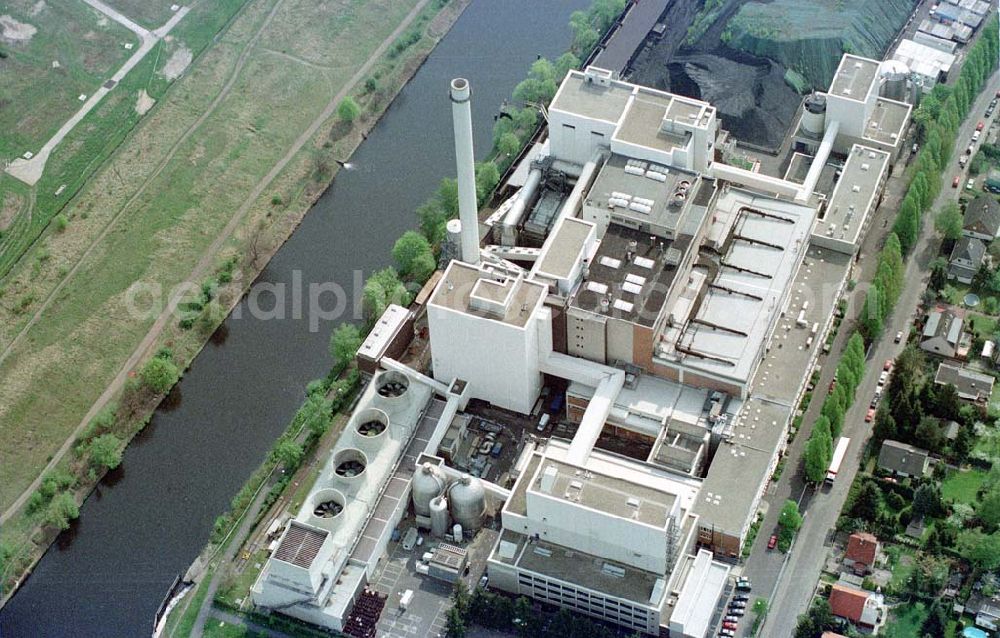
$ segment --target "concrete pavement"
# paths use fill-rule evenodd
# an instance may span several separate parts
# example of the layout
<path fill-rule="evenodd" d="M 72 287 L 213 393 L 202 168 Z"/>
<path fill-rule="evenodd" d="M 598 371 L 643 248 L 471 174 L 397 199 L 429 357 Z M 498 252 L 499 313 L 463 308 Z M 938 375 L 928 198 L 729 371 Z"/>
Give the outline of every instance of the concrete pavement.
<path fill-rule="evenodd" d="M 785 637 L 793 634 L 798 615 L 806 611 L 827 555 L 828 543 L 854 477 L 858 470 L 861 452 L 870 432 L 870 425 L 863 421 L 884 360 L 896 357 L 906 345 L 893 343 L 893 335 L 898 331 L 907 332 L 926 285 L 930 262 L 938 255 L 939 241 L 934 230 L 932 214 L 945 203 L 956 199 L 962 190 L 951 187 L 953 177 L 958 176 L 963 184 L 965 172 L 958 167 L 957 159 L 967 146 L 977 123 L 1000 86 L 1000 74 L 994 73 L 975 102 L 955 141 L 952 159 L 942 178 L 942 190 L 924 219 L 921 236 L 911 255 L 906 261 L 905 285 L 893 314 L 886 323 L 883 337 L 874 344 L 865 376 L 859 386 L 854 404 L 846 415 L 843 435 L 852 438 L 841 472 L 843 476 L 827 491 L 805 490 L 801 505 L 805 515 L 803 526 L 789 555 L 787 567 L 771 598 L 771 610 L 761 635 Z M 764 543 L 759 543 L 747 563 L 747 570 L 757 585 L 756 595 L 767 596 L 759 586 L 769 579 L 774 581 L 784 559 L 779 554 L 765 555 Z M 799 460 L 806 436 L 796 438 L 795 453 L 790 454 L 787 473 L 775 490 L 777 498 L 768 500 L 780 506 L 781 499 L 803 491 Z M 831 365 L 826 367 L 806 421 L 814 420 L 825 387 L 834 372 Z M 871 255 L 875 253 L 874 241 L 881 242 L 886 230 L 869 235 L 862 252 Z M 869 281 L 876 261 L 868 258 L 863 265 L 864 281 Z M 854 316 L 863 299 L 858 289 L 851 300 Z M 843 328 L 834 352 L 841 352 L 849 330 Z M 766 538 L 772 528 L 766 519 L 760 534 Z M 885 206 L 877 213 L 882 216 L 895 212 L 893 207 Z M 772 506 L 771 518 L 776 525 L 777 507 Z M 874 228 L 881 226 L 877 218 Z"/>

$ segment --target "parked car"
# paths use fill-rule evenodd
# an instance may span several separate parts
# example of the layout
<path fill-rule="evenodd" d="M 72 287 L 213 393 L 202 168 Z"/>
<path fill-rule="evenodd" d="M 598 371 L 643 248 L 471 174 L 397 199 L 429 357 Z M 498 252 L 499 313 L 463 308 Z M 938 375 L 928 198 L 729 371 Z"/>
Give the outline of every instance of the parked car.
<path fill-rule="evenodd" d="M 744 594 L 738 594 L 734 596 L 733 597 L 733 601 L 738 602 L 748 602 L 750 597 Z"/>
<path fill-rule="evenodd" d="M 898 331 L 894 339 L 894 343 L 898 344 L 902 342 L 903 338 L 903 331 Z"/>
<path fill-rule="evenodd" d="M 775 549 L 777 542 L 778 538 L 777 534 L 772 534 L 769 539 L 767 546 L 768 549 L 771 550 Z"/>
<path fill-rule="evenodd" d="M 733 602 L 731 603 L 730 604 L 730 609 L 734 609 L 745 610 L 747 606 L 747 602 Z"/>
<path fill-rule="evenodd" d="M 977 124 L 976 129 L 977 132 L 981 132 L 984 128 L 984 126 L 985 126 L 983 121 L 979 121 Z"/>
<path fill-rule="evenodd" d="M 488 575 L 484 574 L 479 580 L 479 587 L 484 589 L 487 587 L 488 583 Z"/>
<path fill-rule="evenodd" d="M 969 155 L 961 155 L 959 158 L 958 163 L 960 167 L 961 168 L 965 168 L 965 167 L 968 163 L 969 159 Z"/>
<path fill-rule="evenodd" d="M 880 374 L 878 381 L 878 385 L 884 385 L 888 380 L 889 376 L 889 372 L 885 370 L 883 370 Z"/>
<path fill-rule="evenodd" d="M 724 621 L 731 622 L 736 622 L 738 623 L 741 617 L 731 614 L 724 616 Z"/>
<path fill-rule="evenodd" d="M 891 359 L 886 359 L 883 366 L 883 371 L 889 372 L 892 370 L 893 364 L 893 360 Z M 897 333 L 897 336 L 901 336 L 901 333 Z"/>
<path fill-rule="evenodd" d="M 735 631 L 738 627 L 737 623 L 731 622 L 724 622 L 722 626 L 725 629 L 731 630 Z"/>
<path fill-rule="evenodd" d="M 729 615 L 736 616 L 737 618 L 741 617 L 745 615 L 745 609 L 729 608 L 726 613 Z"/>
<path fill-rule="evenodd" d="M 870 402 L 869 407 L 873 410 L 877 408 L 878 403 L 880 399 L 880 394 L 876 393 L 872 398 Z"/>
<path fill-rule="evenodd" d="M 959 176 L 955 176 L 952 181 L 952 185 L 953 189 L 958 187 L 960 182 L 960 178 Z"/>
<path fill-rule="evenodd" d="M 973 190 L 975 186 L 975 179 L 970 177 L 967 181 L 966 186 L 966 190 Z"/>
<path fill-rule="evenodd" d="M 723 628 L 719 632 L 719 636 L 722 637 L 728 638 L 732 638 L 735 636 L 735 632 L 731 630 Z"/>
<path fill-rule="evenodd" d="M 876 413 L 876 409 L 871 407 L 867 411 L 865 418 L 865 422 L 868 423 L 872 422 L 874 420 Z"/>
<path fill-rule="evenodd" d="M 981 136 L 981 130 L 977 130 L 973 132 L 972 137 L 971 139 L 973 143 L 978 141 L 979 140 Z"/>

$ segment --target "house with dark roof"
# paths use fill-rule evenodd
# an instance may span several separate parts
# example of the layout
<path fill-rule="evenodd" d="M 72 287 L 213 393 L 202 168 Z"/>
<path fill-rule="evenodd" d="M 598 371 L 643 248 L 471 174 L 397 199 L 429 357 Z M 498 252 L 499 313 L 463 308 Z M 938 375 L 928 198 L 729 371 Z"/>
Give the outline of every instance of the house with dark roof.
<path fill-rule="evenodd" d="M 872 572 L 874 567 L 879 547 L 878 539 L 873 534 L 865 532 L 857 532 L 850 535 L 843 562 L 845 566 L 859 576 L 863 576 Z"/>
<path fill-rule="evenodd" d="M 897 475 L 907 477 L 920 477 L 925 474 L 928 466 L 928 451 L 894 440 L 888 439 L 883 442 L 879 455 L 878 466 Z"/>
<path fill-rule="evenodd" d="M 834 616 L 851 622 L 860 630 L 874 632 L 884 619 L 885 611 L 883 596 L 879 593 L 860 590 L 837 583 L 832 586 L 831 594 L 829 600 L 831 611 Z"/>
<path fill-rule="evenodd" d="M 920 347 L 924 351 L 950 358 L 955 358 L 961 337 L 964 316 L 961 312 L 951 308 L 937 308 L 929 313 L 924 326 Z"/>
<path fill-rule="evenodd" d="M 956 242 L 949 258 L 948 277 L 964 284 L 970 284 L 983 263 L 986 252 L 986 246 L 980 239 L 963 236 Z"/>
<path fill-rule="evenodd" d="M 980 195 L 970 202 L 965 209 L 963 225 L 963 236 L 973 238 L 988 242 L 1000 235 L 1000 202 L 990 195 Z"/>
<path fill-rule="evenodd" d="M 973 371 L 963 367 L 942 362 L 939 366 L 934 380 L 937 385 L 954 385 L 960 398 L 967 401 L 982 402 L 987 401 L 992 391 L 995 378 L 989 375 Z"/>

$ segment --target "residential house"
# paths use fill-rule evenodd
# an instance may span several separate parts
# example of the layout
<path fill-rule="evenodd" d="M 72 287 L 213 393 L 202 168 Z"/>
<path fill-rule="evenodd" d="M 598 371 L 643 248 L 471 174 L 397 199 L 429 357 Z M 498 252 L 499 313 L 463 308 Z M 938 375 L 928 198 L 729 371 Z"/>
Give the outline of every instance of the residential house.
<path fill-rule="evenodd" d="M 897 441 L 888 439 L 883 442 L 878 459 L 878 466 L 895 474 L 906 477 L 922 477 L 926 472 L 928 465 L 928 451 Z"/>
<path fill-rule="evenodd" d="M 945 438 L 949 441 L 953 441 L 957 439 L 961 427 L 959 423 L 955 421 L 942 421 L 942 432 Z"/>
<path fill-rule="evenodd" d="M 975 622 L 976 626 L 992 631 L 997 631 L 1000 627 L 1000 598 L 996 597 L 984 596 L 980 592 L 972 595 L 966 603 L 965 607 L 965 611 L 975 616 Z"/>
<path fill-rule="evenodd" d="M 850 535 L 843 562 L 845 566 L 859 576 L 863 576 L 872 572 L 874 567 L 879 546 L 878 540 L 873 534 L 865 532 L 858 532 Z"/>
<path fill-rule="evenodd" d="M 883 620 L 885 610 L 883 597 L 880 593 L 861 590 L 839 584 L 833 584 L 829 601 L 832 614 L 836 617 L 844 619 L 852 623 L 859 629 L 863 631 L 874 632 Z"/>
<path fill-rule="evenodd" d="M 995 380 L 992 376 L 974 371 L 958 366 L 942 362 L 939 366 L 934 380 L 937 385 L 952 385 L 956 388 L 959 398 L 969 401 L 982 402 L 988 400 Z"/>
<path fill-rule="evenodd" d="M 938 308 L 929 313 L 923 330 L 920 348 L 924 351 L 950 358 L 955 357 L 960 340 L 964 316 L 959 312 L 950 308 Z"/>
<path fill-rule="evenodd" d="M 983 194 L 977 197 L 966 206 L 963 225 L 963 233 L 965 237 L 978 239 L 988 243 L 1000 235 L 1000 202 L 991 196 Z"/>
<path fill-rule="evenodd" d="M 970 284 L 983 262 L 986 252 L 986 245 L 979 238 L 961 237 L 956 242 L 949 258 L 948 277 L 964 284 Z"/>

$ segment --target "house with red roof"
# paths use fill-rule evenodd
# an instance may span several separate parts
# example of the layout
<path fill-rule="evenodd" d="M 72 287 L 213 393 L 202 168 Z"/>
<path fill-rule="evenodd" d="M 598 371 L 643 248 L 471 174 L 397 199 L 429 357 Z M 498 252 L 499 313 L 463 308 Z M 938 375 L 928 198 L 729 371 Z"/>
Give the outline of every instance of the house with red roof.
<path fill-rule="evenodd" d="M 865 532 L 857 532 L 850 535 L 843 562 L 846 568 L 852 570 L 854 574 L 861 576 L 867 575 L 873 571 L 879 547 L 878 539 L 873 534 Z"/>
<path fill-rule="evenodd" d="M 885 610 L 883 596 L 879 593 L 865 591 L 839 584 L 833 584 L 829 601 L 832 614 L 836 617 L 846 620 L 854 624 L 860 630 L 874 633 L 884 620 Z"/>

